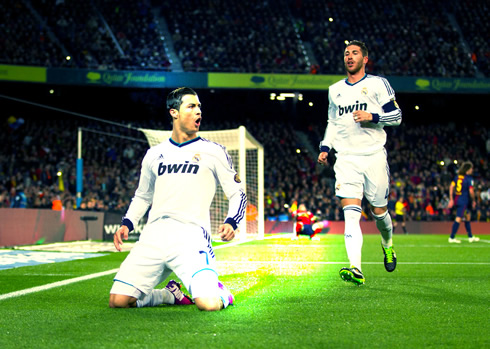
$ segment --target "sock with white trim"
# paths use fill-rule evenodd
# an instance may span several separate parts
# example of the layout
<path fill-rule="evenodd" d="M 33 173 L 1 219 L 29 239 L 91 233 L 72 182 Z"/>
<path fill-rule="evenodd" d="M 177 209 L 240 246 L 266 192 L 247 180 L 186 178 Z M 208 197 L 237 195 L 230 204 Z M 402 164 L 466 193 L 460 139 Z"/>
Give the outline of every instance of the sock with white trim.
<path fill-rule="evenodd" d="M 137 307 L 152 307 L 157 306 L 163 304 L 174 304 L 175 298 L 172 293 L 168 290 L 164 289 L 153 289 L 150 294 L 146 295 L 137 301 Z"/>
<path fill-rule="evenodd" d="M 356 205 L 348 205 L 343 207 L 345 223 L 344 234 L 345 245 L 349 261 L 352 266 L 356 267 L 361 271 L 361 254 L 363 242 L 363 238 L 362 233 L 360 226 L 360 219 L 362 210 L 360 206 Z"/>
<path fill-rule="evenodd" d="M 388 211 L 380 215 L 377 215 L 371 212 L 376 221 L 376 225 L 381 234 L 383 247 L 388 248 L 392 246 L 393 225 L 391 217 Z"/>

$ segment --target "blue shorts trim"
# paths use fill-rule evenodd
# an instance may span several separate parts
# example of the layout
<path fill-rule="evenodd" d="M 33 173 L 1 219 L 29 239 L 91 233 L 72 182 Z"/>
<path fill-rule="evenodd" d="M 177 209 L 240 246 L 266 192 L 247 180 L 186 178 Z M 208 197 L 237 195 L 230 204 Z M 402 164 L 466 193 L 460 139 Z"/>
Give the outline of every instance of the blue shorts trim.
<path fill-rule="evenodd" d="M 203 268 L 192 275 L 192 278 L 197 274 L 203 271 L 204 271 L 208 270 L 214 272 L 218 277 L 218 274 L 214 269 L 210 268 Z"/>

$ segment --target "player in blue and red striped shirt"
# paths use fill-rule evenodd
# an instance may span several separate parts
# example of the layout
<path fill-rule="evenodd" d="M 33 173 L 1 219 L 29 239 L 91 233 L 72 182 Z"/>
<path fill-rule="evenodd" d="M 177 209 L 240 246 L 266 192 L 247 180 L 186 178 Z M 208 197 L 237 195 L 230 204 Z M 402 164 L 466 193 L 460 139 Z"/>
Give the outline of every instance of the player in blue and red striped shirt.
<path fill-rule="evenodd" d="M 473 167 L 472 163 L 468 161 L 463 163 L 461 167 L 458 171 L 457 175 L 451 183 L 449 193 L 449 208 L 456 207 L 456 216 L 454 224 L 453 223 L 451 234 L 448 241 L 451 243 L 461 243 L 461 240 L 454 238 L 459 228 L 461 222 L 465 217 L 465 226 L 468 236 L 470 242 L 474 242 L 479 241 L 479 238 L 472 235 L 470 220 L 471 220 L 471 214 L 467 209 L 470 205 L 474 209 L 476 205 L 474 189 L 474 181 L 472 175 L 473 171 Z"/>

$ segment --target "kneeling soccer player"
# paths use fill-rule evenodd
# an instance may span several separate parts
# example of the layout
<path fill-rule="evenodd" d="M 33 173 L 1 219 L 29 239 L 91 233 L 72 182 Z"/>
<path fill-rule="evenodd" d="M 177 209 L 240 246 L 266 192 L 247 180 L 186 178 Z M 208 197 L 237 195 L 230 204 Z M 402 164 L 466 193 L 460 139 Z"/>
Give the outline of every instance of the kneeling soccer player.
<path fill-rule="evenodd" d="M 218 234 L 223 241 L 233 240 L 238 223 L 245 217 L 247 198 L 229 155 L 222 145 L 204 139 L 197 135 L 202 118 L 200 101 L 195 91 L 184 86 L 173 91 L 167 97 L 167 109 L 173 123 L 171 138 L 148 150 L 142 162 L 139 184 L 121 226 L 115 234 L 113 243 L 119 252 L 123 241 L 151 206 L 148 216 L 148 221 L 138 241 L 122 264 L 110 292 L 109 306 L 115 308 L 154 306 L 161 304 L 191 304 L 190 298 L 182 294 L 178 284 L 172 280 L 162 291 L 154 288 L 174 271 L 189 291 L 195 304 L 200 310 L 213 311 L 223 309 L 234 302 L 233 296 L 219 280 L 210 235 L 210 208 L 218 182 L 229 200 L 228 216 L 218 229 Z"/>

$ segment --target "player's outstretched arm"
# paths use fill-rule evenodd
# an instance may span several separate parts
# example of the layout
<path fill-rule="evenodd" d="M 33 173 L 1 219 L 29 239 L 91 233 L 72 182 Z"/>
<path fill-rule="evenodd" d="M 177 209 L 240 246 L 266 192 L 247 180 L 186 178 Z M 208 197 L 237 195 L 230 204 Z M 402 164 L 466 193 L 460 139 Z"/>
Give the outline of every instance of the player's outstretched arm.
<path fill-rule="evenodd" d="M 114 245 L 117 250 L 121 252 L 122 251 L 123 239 L 126 240 L 128 239 L 129 229 L 127 226 L 123 225 L 116 231 L 116 233 L 114 235 Z"/>
<path fill-rule="evenodd" d="M 222 241 L 231 241 L 235 236 L 235 231 L 231 225 L 227 223 L 223 223 L 225 224 L 220 225 L 218 229 L 218 233 Z"/>

